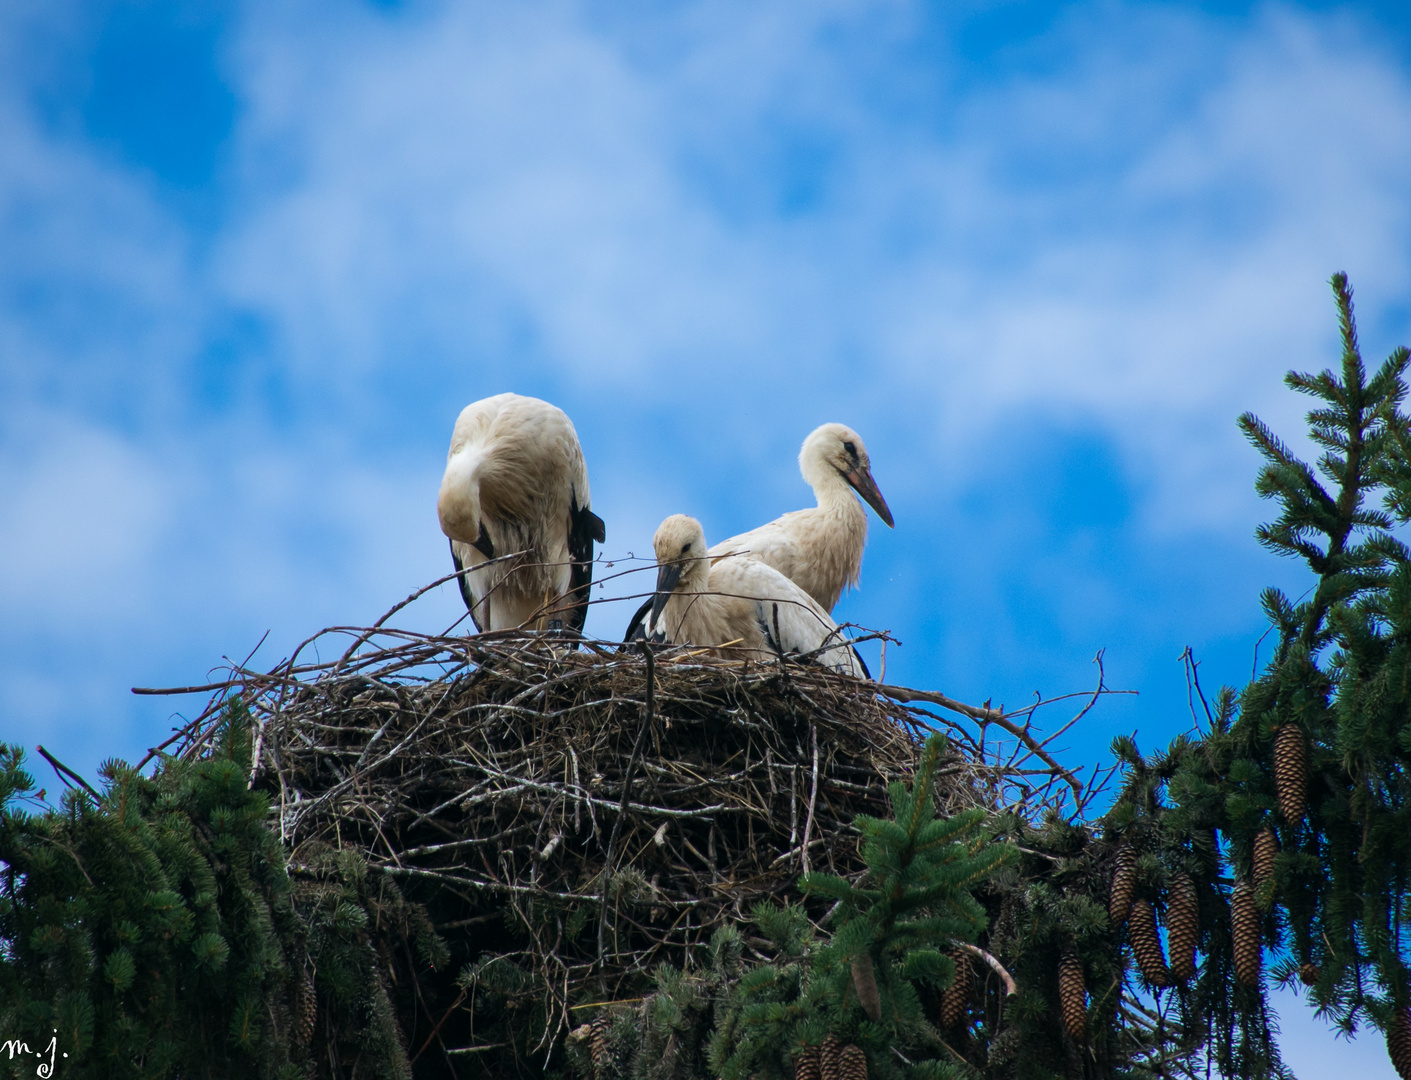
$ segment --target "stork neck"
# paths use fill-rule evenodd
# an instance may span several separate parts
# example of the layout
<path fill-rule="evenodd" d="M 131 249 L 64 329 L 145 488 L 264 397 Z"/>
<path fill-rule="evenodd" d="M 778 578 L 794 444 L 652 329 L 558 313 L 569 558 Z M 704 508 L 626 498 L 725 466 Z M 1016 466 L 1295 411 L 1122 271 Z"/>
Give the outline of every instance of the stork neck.
<path fill-rule="evenodd" d="M 466 543 L 473 543 L 479 536 L 481 509 L 477 471 L 484 455 L 472 449 L 464 449 L 451 456 L 444 474 L 438 498 L 438 513 L 443 530 L 448 536 Z"/>
<path fill-rule="evenodd" d="M 704 593 L 708 587 L 710 560 L 706 558 L 690 559 L 682 565 L 682 572 L 678 588 L 691 593 Z"/>
<path fill-rule="evenodd" d="M 848 517 L 861 514 L 865 521 L 865 513 L 852 487 L 834 467 L 825 465 L 815 471 L 815 475 L 810 479 L 818 506 L 826 511 Z"/>

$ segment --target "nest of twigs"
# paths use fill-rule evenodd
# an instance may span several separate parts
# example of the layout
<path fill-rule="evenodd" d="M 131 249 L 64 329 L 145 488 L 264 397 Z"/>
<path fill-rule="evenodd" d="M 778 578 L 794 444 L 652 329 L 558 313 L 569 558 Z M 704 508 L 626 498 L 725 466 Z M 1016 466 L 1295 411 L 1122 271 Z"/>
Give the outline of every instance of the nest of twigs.
<path fill-rule="evenodd" d="M 269 674 L 236 668 L 210 708 L 181 734 L 183 756 L 200 754 L 220 705 L 241 699 L 255 723 L 251 781 L 267 789 L 293 873 L 316 879 L 329 867 L 329 851 L 354 851 L 404 899 L 420 905 L 450 949 L 451 962 L 434 971 L 382 944 L 393 989 L 409 1057 L 430 1046 L 447 1061 L 519 1038 L 476 1018 L 476 980 L 498 966 L 524 977 L 496 982 L 496 992 L 540 1032 L 532 1048 L 552 1053 L 582 1007 L 639 997 L 662 961 L 690 967 L 694 952 L 723 921 L 741 919 L 761 899 L 798 900 L 797 876 L 812 868 L 849 876 L 862 870 L 853 820 L 859 814 L 887 815 L 886 783 L 909 774 L 925 731 L 949 725 L 954 744 L 936 785 L 943 812 L 1046 798 L 1061 769 L 1022 767 L 1041 747 L 999 763 L 979 741 L 989 720 L 1015 728 L 1001 713 L 974 709 L 937 695 L 882 686 L 788 660 L 738 662 L 683 648 L 625 649 L 519 633 L 432 637 L 383 630 L 356 632 L 354 645 L 339 661 L 299 665 L 296 656 Z M 952 719 L 906 702 L 918 698 L 950 710 Z"/>

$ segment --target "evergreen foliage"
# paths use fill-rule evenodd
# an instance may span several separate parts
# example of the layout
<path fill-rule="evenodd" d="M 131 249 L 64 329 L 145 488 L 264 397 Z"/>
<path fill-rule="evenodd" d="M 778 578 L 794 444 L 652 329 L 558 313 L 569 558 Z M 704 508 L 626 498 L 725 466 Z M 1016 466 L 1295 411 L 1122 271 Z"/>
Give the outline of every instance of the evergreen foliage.
<path fill-rule="evenodd" d="M 864 1050 L 871 1078 L 938 1078 L 964 1075 L 923 1005 L 953 981 L 956 965 L 946 949 L 953 941 L 973 942 L 986 925 L 986 913 L 971 892 L 1015 853 L 1006 844 L 989 842 L 982 831 L 983 811 L 966 811 L 949 818 L 937 818 L 932 787 L 936 766 L 947 745 L 941 735 L 928 739 L 912 784 L 890 784 L 891 820 L 860 815 L 855 823 L 864 838 L 862 855 L 869 872 L 860 886 L 826 873 L 804 874 L 800 885 L 805 895 L 834 902 L 831 937 L 819 938 L 803 907 L 763 905 L 755 911 L 753 920 L 775 949 L 775 959 L 746 971 L 727 996 L 711 1043 L 710 1063 L 723 1080 L 793 1076 L 792 1059 L 806 1047 L 819 1047 L 830 1034 Z"/>
<path fill-rule="evenodd" d="M 1259 542 L 1276 554 L 1304 561 L 1315 581 L 1298 601 L 1270 588 L 1261 598 L 1277 638 L 1269 664 L 1241 693 L 1224 687 L 1206 712 L 1208 731 L 1176 739 L 1164 753 L 1144 759 L 1131 739 L 1116 740 L 1114 750 L 1127 767 L 1124 791 L 1100 827 L 1144 852 L 1142 882 L 1158 905 L 1168 898 L 1172 881 L 1193 882 L 1198 894 L 1201 972 L 1193 986 L 1177 988 L 1183 1037 L 1207 1042 L 1212 1062 L 1225 1075 L 1266 1076 L 1284 1072 L 1273 1051 L 1261 980 L 1248 955 L 1241 956 L 1231 928 L 1257 924 L 1262 944 L 1280 956 L 1273 975 L 1312 984 L 1314 1000 L 1349 1034 L 1367 1019 L 1384 1029 L 1408 999 L 1404 918 L 1411 867 L 1411 815 L 1407 785 L 1411 731 L 1411 557 L 1395 531 L 1411 519 L 1411 431 L 1403 409 L 1408 350 L 1397 349 L 1370 375 L 1360 353 L 1349 286 L 1341 273 L 1332 279 L 1342 344 L 1340 368 L 1315 374 L 1289 372 L 1287 386 L 1313 399 L 1307 434 L 1321 456 L 1310 466 L 1253 414 L 1240 417 L 1240 427 L 1265 460 L 1255 489 L 1278 504 L 1279 516 L 1256 532 Z"/>
<path fill-rule="evenodd" d="M 228 709 L 209 753 L 194 761 L 166 758 L 150 779 L 115 760 L 103 765 L 104 789 L 96 798 L 84 789 L 69 790 L 59 810 L 34 815 L 22 806 L 34 786 L 18 747 L 0 746 L 0 1029 L 36 1049 L 55 1039 L 65 1077 L 303 1077 L 312 1061 L 311 1025 L 353 1066 L 344 1075 L 389 1077 L 410 1075 L 365 930 L 370 908 L 359 895 L 358 857 L 346 852 L 322 881 L 291 884 L 284 850 L 270 824 L 269 800 L 246 783 L 251 746 L 246 715 L 237 707 Z M 4 1068 L 18 1070 L 23 1061 L 5 1058 Z"/>

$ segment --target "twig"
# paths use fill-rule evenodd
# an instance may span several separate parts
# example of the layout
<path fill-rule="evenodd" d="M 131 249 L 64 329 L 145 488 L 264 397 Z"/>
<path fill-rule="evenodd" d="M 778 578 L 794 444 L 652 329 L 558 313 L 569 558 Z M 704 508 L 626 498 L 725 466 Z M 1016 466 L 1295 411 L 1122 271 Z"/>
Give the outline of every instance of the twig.
<path fill-rule="evenodd" d="M 68 784 L 66 777 L 70 777 L 74 780 L 97 801 L 101 801 L 101 796 L 85 779 L 76 772 L 60 762 L 41 745 L 37 745 L 37 750 L 52 766 L 62 781 Z"/>
<path fill-rule="evenodd" d="M 655 673 L 653 653 L 650 643 L 644 640 L 639 643 L 645 660 L 646 678 L 645 700 L 642 719 L 624 777 L 621 805 L 609 836 L 604 862 L 602 896 L 600 908 L 597 939 L 600 988 L 607 993 L 605 970 L 603 966 L 605 944 L 604 940 L 609 889 L 614 867 L 615 846 L 622 822 L 626 814 L 635 769 L 647 732 L 651 726 L 654 708 Z"/>
<path fill-rule="evenodd" d="M 421 1047 L 411 1059 L 411 1065 L 422 1055 L 436 1037 L 444 1024 L 451 1014 L 465 999 L 468 993 L 467 987 L 462 986 L 458 995 L 436 1024 Z"/>
<path fill-rule="evenodd" d="M 977 720 L 984 724 L 994 723 L 1003 728 L 1022 742 L 1058 775 L 1062 776 L 1073 789 L 1075 800 L 1082 795 L 1083 785 L 1074 773 L 1062 766 L 1023 728 L 1015 724 L 998 710 L 981 708 L 965 704 L 938 693 L 888 685 L 878 685 L 877 691 L 902 702 L 917 700 L 928 701 Z"/>
<path fill-rule="evenodd" d="M 811 869 L 809 850 L 819 783 L 819 755 L 816 724 L 810 722 L 810 729 L 812 748 L 812 782 L 804 831 L 801 844 L 800 864 L 804 873 L 809 873 Z"/>
<path fill-rule="evenodd" d="M 1006 996 L 1011 996 L 1017 994 L 1017 986 L 1012 976 L 995 957 L 983 949 L 975 945 L 957 940 L 951 939 L 950 944 L 955 947 L 979 957 L 1000 977 L 1006 988 Z"/>
<path fill-rule="evenodd" d="M 391 608 L 360 636 L 353 643 L 333 666 L 332 670 L 335 674 L 392 616 L 412 603 L 426 593 L 448 582 L 493 565 L 525 555 L 526 551 L 519 551 L 494 558 L 452 572 L 415 591 Z"/>

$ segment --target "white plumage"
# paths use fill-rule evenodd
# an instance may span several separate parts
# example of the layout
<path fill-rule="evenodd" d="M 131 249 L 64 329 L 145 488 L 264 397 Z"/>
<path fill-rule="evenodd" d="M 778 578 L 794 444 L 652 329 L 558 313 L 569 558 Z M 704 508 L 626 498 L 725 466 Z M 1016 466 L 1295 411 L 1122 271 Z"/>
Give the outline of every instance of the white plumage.
<path fill-rule="evenodd" d="M 702 527 L 696 519 L 677 514 L 665 519 L 653 537 L 658 566 L 657 590 L 646 625 L 647 639 L 715 648 L 732 644 L 731 654 L 768 658 L 778 654 L 818 654 L 812 658 L 833 670 L 859 677 L 866 675 L 864 667 L 827 612 L 792 581 L 764 563 L 732 556 L 713 561 L 708 554 Z"/>
<path fill-rule="evenodd" d="M 840 423 L 828 423 L 817 428 L 804 440 L 799 457 L 800 471 L 815 493 L 817 507 L 787 513 L 762 526 L 714 545 L 709 553 L 712 558 L 734 555 L 769 565 L 797 584 L 829 613 L 845 588 L 857 585 L 868 528 L 867 516 L 853 492 L 862 496 L 890 528 L 895 522 L 872 476 L 867 451 L 858 433 Z"/>
<path fill-rule="evenodd" d="M 438 499 L 438 515 L 458 571 L 518 553 L 517 557 L 466 572 L 459 578 L 463 598 L 479 631 L 524 627 L 539 630 L 561 627 L 580 634 L 584 622 L 592 575 L 593 541 L 604 541 L 604 524 L 591 510 L 587 468 L 572 422 L 559 408 L 535 398 L 506 393 L 472 403 L 462 411 L 456 423 Z"/>

